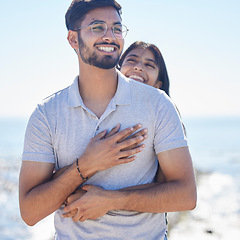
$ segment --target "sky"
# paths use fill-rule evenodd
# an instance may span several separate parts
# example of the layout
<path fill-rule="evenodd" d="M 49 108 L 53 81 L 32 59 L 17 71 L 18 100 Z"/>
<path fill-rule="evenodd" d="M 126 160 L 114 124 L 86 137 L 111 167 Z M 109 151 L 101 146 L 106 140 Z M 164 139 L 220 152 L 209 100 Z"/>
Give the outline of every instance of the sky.
<path fill-rule="evenodd" d="M 183 117 L 208 116 L 240 116 L 240 20 L 240 0 L 190 0 L 118 0 L 123 9 L 123 22 L 130 30 L 125 40 L 125 50 L 133 41 L 140 40 L 156 44 L 162 53 L 166 64 L 170 80 L 170 95 L 178 107 Z M 53 93 L 70 85 L 78 73 L 78 63 L 76 55 L 68 43 L 64 15 L 71 2 L 70 0 L 45 0 L 39 1 L 21 0 L 2 1 L 0 3 L 0 28 L 1 32 L 0 43 L 0 117 L 29 117 L 38 102 Z"/>

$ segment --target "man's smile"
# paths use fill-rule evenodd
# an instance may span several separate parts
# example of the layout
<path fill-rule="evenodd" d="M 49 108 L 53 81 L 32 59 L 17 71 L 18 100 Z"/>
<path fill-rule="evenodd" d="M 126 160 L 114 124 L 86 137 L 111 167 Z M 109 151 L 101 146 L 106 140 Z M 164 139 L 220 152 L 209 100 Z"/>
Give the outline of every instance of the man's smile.
<path fill-rule="evenodd" d="M 110 53 L 111 52 L 115 51 L 115 48 L 113 47 L 108 47 L 100 46 L 96 48 L 98 49 L 98 50 Z"/>
<path fill-rule="evenodd" d="M 101 43 L 97 43 L 93 45 L 101 52 L 104 52 L 109 53 L 116 52 L 119 48 L 120 50 L 120 46 L 117 44 L 113 42 L 112 43 L 102 42 Z"/>

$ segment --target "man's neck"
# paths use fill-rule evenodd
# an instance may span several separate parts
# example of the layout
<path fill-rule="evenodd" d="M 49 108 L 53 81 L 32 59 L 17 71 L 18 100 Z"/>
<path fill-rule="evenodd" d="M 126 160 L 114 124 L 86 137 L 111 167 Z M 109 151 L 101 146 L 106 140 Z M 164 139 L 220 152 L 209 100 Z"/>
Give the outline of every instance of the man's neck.
<path fill-rule="evenodd" d="M 103 114 L 108 104 L 116 93 L 118 80 L 117 79 L 117 72 L 115 68 L 109 69 L 110 70 L 101 69 L 88 65 L 87 67 L 86 65 L 83 67 L 80 66 L 79 81 L 79 91 L 85 105 L 99 117 Z"/>

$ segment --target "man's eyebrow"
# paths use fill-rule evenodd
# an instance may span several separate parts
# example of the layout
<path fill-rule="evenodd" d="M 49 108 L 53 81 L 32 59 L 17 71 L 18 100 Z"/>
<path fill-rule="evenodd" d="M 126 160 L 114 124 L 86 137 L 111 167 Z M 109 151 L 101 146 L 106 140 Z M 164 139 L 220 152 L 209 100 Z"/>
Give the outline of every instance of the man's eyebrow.
<path fill-rule="evenodd" d="M 90 25 L 94 23 L 104 23 L 104 21 L 98 20 L 94 19 L 96 20 L 94 20 L 88 24 Z"/>
<path fill-rule="evenodd" d="M 96 23 L 107 23 L 104 21 L 95 19 L 94 21 L 93 19 L 93 21 L 88 24 L 90 25 Z M 121 22 L 117 21 L 118 22 L 114 22 L 113 25 L 119 24 L 123 24 Z"/>
<path fill-rule="evenodd" d="M 119 22 L 114 22 L 113 25 L 120 24 L 122 25 L 122 22 L 117 21 Z"/>

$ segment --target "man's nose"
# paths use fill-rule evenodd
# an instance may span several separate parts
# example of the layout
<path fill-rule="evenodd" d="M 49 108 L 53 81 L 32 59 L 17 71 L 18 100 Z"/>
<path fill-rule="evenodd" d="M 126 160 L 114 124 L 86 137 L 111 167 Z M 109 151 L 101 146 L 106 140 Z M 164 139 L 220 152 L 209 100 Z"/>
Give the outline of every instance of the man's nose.
<path fill-rule="evenodd" d="M 113 30 L 111 26 L 109 26 L 108 25 L 107 30 L 103 37 L 104 40 L 115 40 L 116 38 L 113 33 Z"/>

